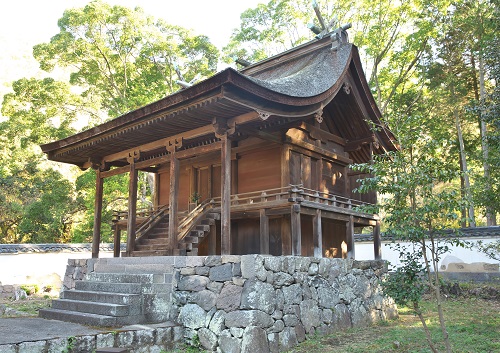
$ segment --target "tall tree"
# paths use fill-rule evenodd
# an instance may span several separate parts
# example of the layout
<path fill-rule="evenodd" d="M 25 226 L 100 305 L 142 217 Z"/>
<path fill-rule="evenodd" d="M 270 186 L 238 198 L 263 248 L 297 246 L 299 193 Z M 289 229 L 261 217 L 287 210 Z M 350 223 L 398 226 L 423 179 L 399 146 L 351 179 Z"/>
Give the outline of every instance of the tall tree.
<path fill-rule="evenodd" d="M 110 117 L 114 117 L 158 99 L 180 88 L 176 83 L 177 75 L 174 69 L 175 63 L 182 68 L 184 79 L 188 81 L 194 78 L 197 73 L 203 76 L 209 75 L 216 69 L 218 54 L 216 47 L 211 44 L 206 36 L 195 36 L 181 27 L 169 25 L 162 21 L 146 15 L 140 8 L 131 9 L 120 6 L 111 6 L 100 1 L 92 1 L 83 8 L 66 10 L 58 23 L 60 31 L 47 43 L 36 45 L 33 52 L 43 70 L 50 71 L 56 67 L 62 67 L 71 71 L 70 83 L 84 89 L 83 96 L 99 103 L 100 107 L 106 110 Z"/>
<path fill-rule="evenodd" d="M 194 35 L 189 31 L 180 27 L 170 25 L 145 14 L 140 8 L 132 9 L 120 6 L 111 6 L 100 1 L 92 1 L 84 8 L 66 10 L 58 23 L 60 31 L 48 42 L 34 46 L 33 54 L 40 64 L 41 68 L 49 73 L 57 69 L 58 76 L 68 74 L 66 83 L 49 78 L 41 80 L 24 78 L 13 83 L 13 93 L 4 97 L 2 112 L 8 119 L 0 123 L 0 127 L 4 133 L 0 137 L 0 148 L 2 152 L 0 167 L 0 180 L 12 186 L 10 194 L 1 193 L 0 198 L 14 200 L 23 188 L 14 186 L 29 183 L 30 176 L 35 184 L 35 174 L 28 174 L 22 178 L 17 173 L 24 168 L 27 161 L 38 164 L 37 171 L 45 175 L 48 183 L 58 187 L 53 196 L 46 195 L 43 202 L 56 202 L 56 192 L 67 187 L 56 173 L 50 172 L 50 164 L 44 160 L 38 145 L 68 136 L 84 126 L 89 127 L 159 99 L 181 88 L 176 82 L 180 78 L 187 81 L 212 74 L 216 68 L 219 51 L 211 44 L 206 36 Z M 73 184 L 77 178 L 75 191 L 67 192 L 73 201 L 62 202 L 74 207 L 70 210 L 66 210 L 68 218 L 63 223 L 69 225 L 59 232 L 61 239 L 67 239 L 66 232 L 74 224 L 75 240 L 86 240 L 92 216 L 95 183 L 84 182 L 94 177 L 91 170 L 82 174 L 72 169 L 69 179 Z M 42 238 L 24 236 L 40 232 L 44 226 L 36 224 L 36 231 L 25 221 L 21 227 L 20 222 L 27 212 L 32 215 L 40 214 L 40 218 L 49 219 L 48 215 L 41 215 L 40 201 L 44 198 L 43 194 L 34 194 L 21 202 L 9 203 L 12 216 L 3 223 L 3 215 L 7 215 L 7 211 L 0 216 L 0 226 L 9 230 L 9 239 L 38 241 Z M 126 195 L 126 179 L 115 178 L 107 183 L 104 203 L 115 208 Z M 105 208 L 105 218 L 110 217 L 111 209 Z M 109 236 L 110 228 L 102 233 Z"/>

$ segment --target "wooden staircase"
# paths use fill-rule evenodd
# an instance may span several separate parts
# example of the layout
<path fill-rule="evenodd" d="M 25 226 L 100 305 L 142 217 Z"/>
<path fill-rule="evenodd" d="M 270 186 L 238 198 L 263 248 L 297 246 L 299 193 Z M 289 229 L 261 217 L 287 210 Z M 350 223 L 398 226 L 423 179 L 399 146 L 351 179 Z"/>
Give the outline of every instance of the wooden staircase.
<path fill-rule="evenodd" d="M 174 250 L 173 255 L 194 256 L 198 256 L 198 246 L 202 239 L 206 237 L 211 231 L 215 231 L 216 220 L 220 220 L 220 213 L 210 208 L 207 208 L 202 211 L 192 212 L 182 220 L 178 244 L 178 248 Z M 168 213 L 164 213 L 159 215 L 152 215 L 150 220 L 145 221 L 138 232 L 140 236 L 136 240 L 135 247 L 130 256 L 135 257 L 158 256 L 165 256 L 172 255 L 169 250 L 169 239 L 168 234 L 169 220 Z"/>
<path fill-rule="evenodd" d="M 179 240 L 178 249 L 174 255 L 198 256 L 198 246 L 201 242 L 211 231 L 215 231 L 216 220 L 220 220 L 220 213 L 212 211 L 206 213 L 200 218 L 197 220 L 197 224 L 189 231 L 188 235 L 184 236 Z"/>

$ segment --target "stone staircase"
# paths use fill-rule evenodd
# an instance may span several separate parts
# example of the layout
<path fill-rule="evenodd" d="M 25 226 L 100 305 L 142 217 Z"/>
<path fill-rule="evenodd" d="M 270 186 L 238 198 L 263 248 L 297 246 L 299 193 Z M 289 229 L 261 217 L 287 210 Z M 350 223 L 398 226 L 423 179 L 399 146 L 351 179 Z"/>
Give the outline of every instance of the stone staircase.
<path fill-rule="evenodd" d="M 169 321 L 169 312 L 165 309 L 170 307 L 173 275 L 173 257 L 129 257 L 127 258 L 106 258 L 96 259 L 93 271 L 87 274 L 84 280 L 75 282 L 75 289 L 62 291 L 60 299 L 53 300 L 51 308 L 39 310 L 39 316 L 48 319 L 54 319 L 88 325 L 109 327 L 143 323 L 155 323 Z"/>

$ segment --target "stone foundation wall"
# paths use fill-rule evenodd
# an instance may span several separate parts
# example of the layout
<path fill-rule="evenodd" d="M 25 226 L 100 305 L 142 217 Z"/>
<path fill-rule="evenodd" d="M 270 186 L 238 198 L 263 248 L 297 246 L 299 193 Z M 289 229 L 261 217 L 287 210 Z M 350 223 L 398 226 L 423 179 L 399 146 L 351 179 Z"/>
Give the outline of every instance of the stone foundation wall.
<path fill-rule="evenodd" d="M 397 317 L 397 310 L 392 300 L 384 296 L 379 283 L 388 271 L 384 261 L 359 261 L 323 258 L 291 257 L 279 257 L 256 255 L 191 257 L 185 267 L 177 269 L 172 297 L 173 303 L 171 317 L 185 328 L 185 338 L 192 344 L 198 344 L 206 350 L 223 352 L 278 352 L 287 350 L 305 340 L 308 335 L 328 333 L 353 327 L 367 326 L 379 321 Z"/>
<path fill-rule="evenodd" d="M 329 333 L 354 327 L 368 326 L 380 321 L 397 317 L 397 309 L 392 300 L 383 295 L 380 282 L 387 273 L 387 263 L 383 261 L 364 261 L 286 256 L 280 257 L 260 255 L 227 256 L 165 257 L 164 260 L 173 264 L 172 294 L 167 318 L 180 325 L 186 342 L 210 351 L 225 353 L 252 352 L 280 352 L 288 350 L 306 339 L 309 335 Z M 94 271 L 94 266 L 99 259 L 69 260 L 64 282 L 64 289 L 74 288 L 74 282 L 84 278 L 86 274 Z"/>

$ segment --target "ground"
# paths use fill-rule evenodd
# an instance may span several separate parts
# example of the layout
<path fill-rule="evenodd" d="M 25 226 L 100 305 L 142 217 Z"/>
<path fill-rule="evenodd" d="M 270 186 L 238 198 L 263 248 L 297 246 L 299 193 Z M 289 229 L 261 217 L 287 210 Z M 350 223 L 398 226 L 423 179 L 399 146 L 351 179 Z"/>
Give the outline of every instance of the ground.
<path fill-rule="evenodd" d="M 444 285 L 444 310 L 451 341 L 454 353 L 487 353 L 500 352 L 500 285 L 452 284 Z M 398 352 L 410 352 L 421 353 L 430 351 L 426 342 L 419 319 L 407 308 L 399 308 L 400 317 L 396 320 L 383 322 L 373 327 L 354 329 L 325 336 L 312 337 L 291 351 L 291 353 L 350 353 L 381 352 L 385 353 Z M 39 295 L 33 294 L 24 299 L 17 301 L 10 299 L 0 299 L 0 316 L 37 316 L 37 309 L 50 305 L 50 298 L 46 295 Z M 430 296 L 422 303 L 425 317 L 434 337 L 439 339 L 440 333 L 435 304 Z M 192 347 L 175 351 L 178 352 L 200 352 Z M 440 349 L 444 351 L 441 344 Z"/>

